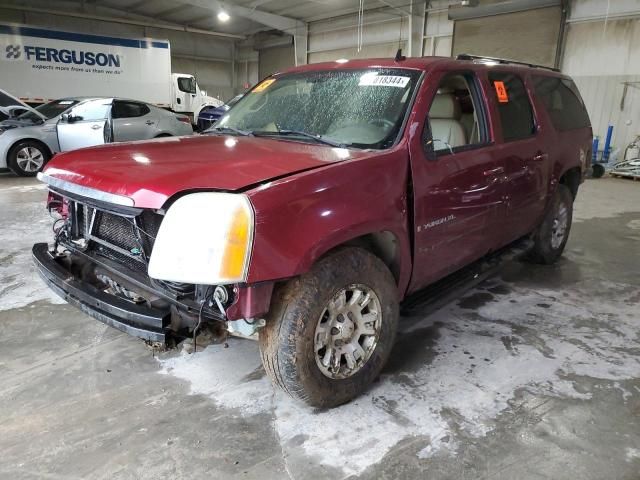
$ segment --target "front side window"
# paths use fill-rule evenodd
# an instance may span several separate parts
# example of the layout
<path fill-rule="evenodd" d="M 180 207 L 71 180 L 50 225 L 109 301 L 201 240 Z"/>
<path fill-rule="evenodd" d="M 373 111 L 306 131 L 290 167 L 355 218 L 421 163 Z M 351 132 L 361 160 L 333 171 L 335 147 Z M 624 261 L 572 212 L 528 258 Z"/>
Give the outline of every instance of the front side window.
<path fill-rule="evenodd" d="M 533 76 L 533 82 L 536 96 L 541 99 L 555 129 L 561 131 L 590 127 L 591 123 L 587 111 L 580 95 L 573 81 L 567 78 L 543 76 Z"/>
<path fill-rule="evenodd" d="M 520 77 L 514 74 L 498 72 L 490 72 L 489 77 L 490 83 L 495 96 L 501 122 L 504 141 L 510 141 L 522 139 L 535 135 L 536 129 L 532 107 L 524 84 Z"/>
<path fill-rule="evenodd" d="M 76 121 L 96 121 L 105 119 L 108 117 L 112 102 L 110 99 L 101 99 L 99 100 L 94 100 L 83 103 L 74 107 L 70 114 L 76 117 Z"/>
<path fill-rule="evenodd" d="M 436 94 L 431 104 L 428 117 L 430 137 L 428 134 L 424 137 L 427 148 L 432 147 L 434 152 L 439 155 L 455 152 L 457 150 L 464 150 L 488 143 L 488 135 L 486 127 L 485 111 L 478 88 L 477 80 L 473 74 L 452 74 L 445 77 L 440 83 Z"/>
<path fill-rule="evenodd" d="M 196 94 L 196 83 L 195 78 L 191 77 L 178 77 L 178 88 L 183 92 L 192 94 Z"/>
<path fill-rule="evenodd" d="M 309 142 L 322 140 L 335 145 L 377 149 L 387 148 L 395 142 L 419 80 L 420 72 L 415 70 L 374 68 L 362 70 L 338 70 L 305 72 L 280 75 L 266 79 L 241 98 L 212 129 L 239 130 L 259 136 L 286 137 L 292 140 Z"/>

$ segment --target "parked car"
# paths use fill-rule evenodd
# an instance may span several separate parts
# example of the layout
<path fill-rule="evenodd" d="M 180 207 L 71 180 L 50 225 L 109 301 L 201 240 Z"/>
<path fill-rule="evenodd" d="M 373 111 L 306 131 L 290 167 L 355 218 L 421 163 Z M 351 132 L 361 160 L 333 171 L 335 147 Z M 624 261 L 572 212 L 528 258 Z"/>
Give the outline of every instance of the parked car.
<path fill-rule="evenodd" d="M 244 94 L 240 94 L 218 107 L 204 107 L 198 115 L 197 126 L 198 131 L 203 131 L 209 128 L 218 120 L 236 103 L 244 96 Z"/>
<path fill-rule="evenodd" d="M 54 242 L 35 244 L 32 252 L 39 271 L 53 289 L 96 319 L 153 343 L 193 336 L 201 329 L 218 327 L 247 336 L 257 333 L 264 367 L 276 385 L 312 406 L 333 407 L 356 397 L 376 378 L 390 355 L 399 318 L 400 299 L 517 240 L 531 239 L 530 259 L 547 264 L 555 262 L 563 252 L 571 227 L 573 203 L 591 158 L 592 133 L 585 107 L 572 80 L 558 71 L 466 56 L 458 60 L 433 57 L 389 60 L 381 59 L 307 65 L 267 78 L 246 94 L 208 134 L 161 142 L 106 146 L 58 155 L 39 178 L 50 186 L 48 208 L 59 213 Z"/>
<path fill-rule="evenodd" d="M 178 115 L 149 104 L 132 100 L 97 97 L 73 97 L 53 101 L 23 113 L 17 117 L 0 122 L 0 168 L 9 168 L 15 173 L 22 176 L 35 176 L 55 153 L 104 143 L 151 139 L 157 137 L 180 135 L 188 135 L 193 133 L 189 118 L 185 115 Z"/>

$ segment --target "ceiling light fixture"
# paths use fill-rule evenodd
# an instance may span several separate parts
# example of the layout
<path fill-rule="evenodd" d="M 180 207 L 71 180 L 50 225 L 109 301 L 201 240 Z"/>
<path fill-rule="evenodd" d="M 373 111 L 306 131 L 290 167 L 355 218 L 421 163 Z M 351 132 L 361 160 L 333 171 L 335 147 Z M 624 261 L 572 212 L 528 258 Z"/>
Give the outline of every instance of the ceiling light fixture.
<path fill-rule="evenodd" d="M 218 20 L 225 22 L 229 20 L 230 19 L 230 15 L 226 12 L 224 11 L 220 11 L 217 15 Z"/>

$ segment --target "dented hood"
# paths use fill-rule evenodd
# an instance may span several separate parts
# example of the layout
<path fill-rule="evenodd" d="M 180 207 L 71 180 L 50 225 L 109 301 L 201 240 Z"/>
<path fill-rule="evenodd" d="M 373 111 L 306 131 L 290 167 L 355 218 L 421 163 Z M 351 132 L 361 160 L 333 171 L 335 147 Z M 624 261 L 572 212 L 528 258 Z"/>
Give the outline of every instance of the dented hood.
<path fill-rule="evenodd" d="M 169 137 L 148 141 L 113 144 L 82 149 L 57 155 L 48 164 L 44 171 L 46 176 L 96 190 L 133 199 L 135 206 L 142 208 L 161 208 L 167 199 L 178 193 L 191 190 L 211 190 L 238 191 L 270 180 L 357 156 L 366 153 L 320 145 L 275 139 L 216 135 L 197 135 L 185 137 Z"/>

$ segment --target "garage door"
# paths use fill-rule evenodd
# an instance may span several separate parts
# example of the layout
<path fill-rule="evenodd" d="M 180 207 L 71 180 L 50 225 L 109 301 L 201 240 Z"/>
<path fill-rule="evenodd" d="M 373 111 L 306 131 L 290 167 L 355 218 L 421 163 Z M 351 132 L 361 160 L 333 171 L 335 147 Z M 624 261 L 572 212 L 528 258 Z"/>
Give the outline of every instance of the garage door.
<path fill-rule="evenodd" d="M 259 52 L 259 78 L 263 78 L 274 73 L 291 67 L 295 65 L 295 53 L 293 44 L 291 45 L 280 46 L 262 49 Z"/>
<path fill-rule="evenodd" d="M 544 8 L 477 18 L 459 20 L 455 21 L 453 40 L 453 55 L 464 53 L 511 59 L 549 66 L 554 66 L 562 18 L 561 6 L 553 6 Z"/>

